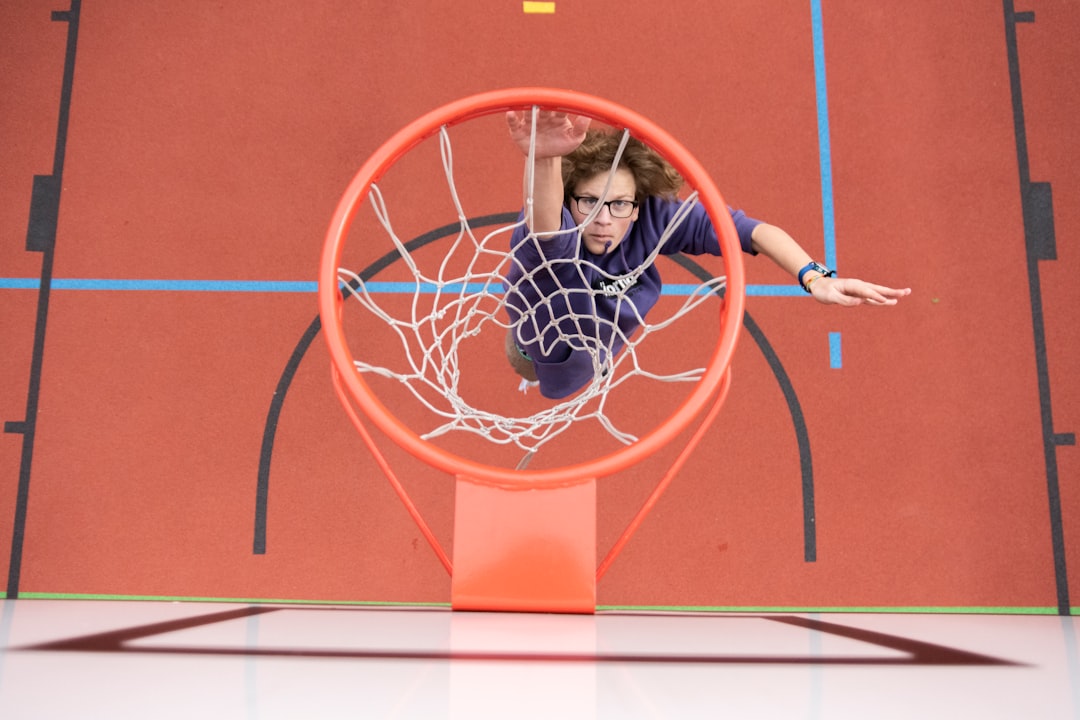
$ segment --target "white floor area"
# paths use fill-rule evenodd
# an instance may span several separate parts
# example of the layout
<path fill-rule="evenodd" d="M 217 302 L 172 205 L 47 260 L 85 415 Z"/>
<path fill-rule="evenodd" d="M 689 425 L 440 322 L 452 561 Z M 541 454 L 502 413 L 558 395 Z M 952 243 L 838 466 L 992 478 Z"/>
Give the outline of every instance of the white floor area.
<path fill-rule="evenodd" d="M 1080 628 L 1075 617 L 1016 615 L 758 614 L 680 615 L 605 613 L 592 616 L 452 612 L 448 610 L 195 603 L 21 600 L 5 600 L 0 611 L 0 719 L 9 720 L 56 718 L 224 718 L 254 720 L 289 718 L 559 719 L 822 718 L 1009 718 L 1080 718 Z"/>

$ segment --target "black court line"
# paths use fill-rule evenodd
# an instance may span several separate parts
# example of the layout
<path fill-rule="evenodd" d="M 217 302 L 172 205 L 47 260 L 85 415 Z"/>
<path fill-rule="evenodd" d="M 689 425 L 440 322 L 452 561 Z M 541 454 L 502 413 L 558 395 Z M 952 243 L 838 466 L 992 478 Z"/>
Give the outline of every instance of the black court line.
<path fill-rule="evenodd" d="M 1050 182 L 1031 182 L 1021 81 L 1016 24 L 1035 22 L 1035 12 L 1016 12 L 1013 0 L 1004 0 L 1005 31 L 1022 208 L 1039 401 L 1049 507 L 1050 525 L 1058 611 L 1062 615 L 1070 615 L 1070 605 L 1057 454 L 1057 448 L 1062 445 L 1075 445 L 1075 433 L 1056 433 L 1054 429 L 1039 261 L 1057 260 Z"/>
<path fill-rule="evenodd" d="M 287 394 L 301 362 L 321 328 L 321 319 L 317 316 L 308 327 L 294 349 L 276 387 L 266 420 L 261 446 L 256 488 L 256 506 L 254 526 L 253 554 L 266 554 L 270 471 L 277 428 Z M 454 223 L 430 231 L 406 243 L 405 248 L 411 252 L 460 230 L 460 224 Z M 363 270 L 359 275 L 363 282 L 371 280 L 375 275 L 400 258 L 399 252 L 395 250 L 389 252 Z M 517 213 L 505 213 L 479 217 L 468 220 L 470 227 L 478 228 L 494 224 L 508 224 L 516 221 Z"/>
<path fill-rule="evenodd" d="M 6 593 L 7 598 L 18 597 L 30 489 L 31 471 L 36 431 L 46 331 L 50 298 L 62 181 L 72 94 L 81 4 L 81 0 L 71 0 L 70 11 L 52 11 L 51 21 L 68 23 L 68 30 L 52 173 L 48 175 L 34 175 L 26 243 L 27 252 L 41 252 L 42 260 L 30 373 L 25 414 L 23 420 L 5 422 L 4 432 L 23 436 Z"/>
<path fill-rule="evenodd" d="M 166 634 L 281 611 L 278 607 L 252 606 L 187 618 L 154 623 L 25 646 L 16 651 L 34 651 L 211 656 L 319 658 L 408 661 L 413 660 L 579 663 L 599 664 L 628 663 L 703 665 L 758 664 L 786 665 L 915 666 L 1022 666 L 1017 662 L 927 642 L 805 617 L 764 615 L 716 616 L 715 621 L 755 619 L 779 623 L 868 644 L 889 651 L 901 653 L 902 657 L 867 657 L 808 655 L 779 656 L 775 655 L 673 654 L 638 652 L 591 652 L 561 653 L 518 651 L 456 651 L 452 649 L 408 650 L 376 649 L 320 649 L 297 647 L 178 646 L 169 644 L 132 646 L 128 643 Z M 298 612 L 365 612 L 356 609 L 287 608 Z"/>
<path fill-rule="evenodd" d="M 813 562 L 817 561 L 816 534 L 816 518 L 813 467 L 808 430 L 798 397 L 793 384 L 781 360 L 764 332 L 747 310 L 743 320 L 744 329 L 749 333 L 761 351 L 780 387 L 792 419 L 799 454 L 803 515 L 804 562 Z M 677 255 L 673 259 L 703 282 L 710 279 L 712 274 L 685 256 Z"/>
<path fill-rule="evenodd" d="M 742 323 L 763 354 L 781 389 L 791 415 L 800 459 L 800 480 L 803 502 L 804 562 L 815 562 L 817 558 L 813 470 L 808 431 L 796 392 L 780 358 L 757 323 L 746 311 Z M 267 549 L 269 490 L 270 472 L 276 430 L 288 391 L 303 358 L 321 329 L 321 321 L 317 316 L 308 327 L 295 347 L 275 389 L 264 428 L 256 486 L 256 503 L 254 523 L 253 554 L 265 554 Z M 412 251 L 461 230 L 459 223 L 452 223 L 428 232 L 406 243 L 406 249 Z M 469 226 L 475 228 L 496 224 L 508 224 L 516 221 L 519 213 L 503 213 L 468 219 Z M 401 257 L 394 249 L 363 270 L 359 275 L 366 282 Z M 712 279 L 712 274 L 685 255 L 667 256 L 703 282 Z"/>

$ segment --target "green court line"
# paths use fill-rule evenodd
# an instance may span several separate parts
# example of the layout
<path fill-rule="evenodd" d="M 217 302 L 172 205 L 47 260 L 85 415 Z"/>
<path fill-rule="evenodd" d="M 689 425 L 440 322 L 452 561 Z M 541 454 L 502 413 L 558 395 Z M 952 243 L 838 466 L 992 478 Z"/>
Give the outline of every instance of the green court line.
<path fill-rule="evenodd" d="M 1042 615 L 1058 615 L 1058 607 L 959 606 L 955 607 L 923 606 L 727 606 L 645 606 L 611 605 L 597 607 L 597 611 L 640 612 L 706 613 L 830 613 L 905 614 L 979 614 Z M 1080 608 L 1071 608 L 1071 614 L 1080 614 Z"/>
<path fill-rule="evenodd" d="M 1041 606 L 1018 607 L 1004 606 L 764 606 L 597 605 L 597 612 L 659 612 L 682 613 L 840 613 L 891 614 L 973 614 L 996 615 L 1058 615 L 1057 607 Z M 247 598 L 103 594 L 19 592 L 18 599 L 44 600 L 131 601 L 297 605 L 423 608 L 451 608 L 450 602 L 359 601 L 355 600 L 320 600 L 285 598 Z M 1072 607 L 1069 615 L 1080 615 L 1080 608 Z M 6 593 L 0 592 L 0 598 L 6 598 Z"/>

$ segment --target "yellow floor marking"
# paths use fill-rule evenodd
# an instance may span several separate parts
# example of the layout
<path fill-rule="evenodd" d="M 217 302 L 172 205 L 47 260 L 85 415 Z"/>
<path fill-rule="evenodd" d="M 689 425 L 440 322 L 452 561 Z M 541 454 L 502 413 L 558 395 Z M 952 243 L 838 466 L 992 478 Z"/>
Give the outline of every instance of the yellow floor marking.
<path fill-rule="evenodd" d="M 553 14 L 555 11 L 555 2 L 541 2 L 525 0 L 523 3 L 523 9 L 524 13 L 543 14 Z"/>

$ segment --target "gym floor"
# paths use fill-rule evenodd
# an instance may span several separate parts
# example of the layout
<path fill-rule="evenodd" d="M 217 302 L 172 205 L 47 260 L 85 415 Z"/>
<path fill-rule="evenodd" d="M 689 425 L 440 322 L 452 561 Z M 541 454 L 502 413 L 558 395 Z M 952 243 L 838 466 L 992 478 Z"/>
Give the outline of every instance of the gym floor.
<path fill-rule="evenodd" d="M 0 710 L 6 718 L 346 718 L 481 718 L 682 719 L 730 716 L 745 718 L 1075 718 L 1080 716 L 1080 656 L 1076 618 L 1026 615 L 772 614 L 680 614 L 606 613 L 579 615 L 456 612 L 429 608 L 376 608 L 97 601 L 4 600 L 0 630 Z"/>

